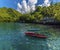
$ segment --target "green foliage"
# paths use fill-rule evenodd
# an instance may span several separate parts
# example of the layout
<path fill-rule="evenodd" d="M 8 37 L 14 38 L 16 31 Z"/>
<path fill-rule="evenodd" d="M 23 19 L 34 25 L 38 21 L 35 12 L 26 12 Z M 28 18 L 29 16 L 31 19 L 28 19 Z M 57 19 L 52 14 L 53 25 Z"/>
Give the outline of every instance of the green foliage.
<path fill-rule="evenodd" d="M 54 4 L 53 8 L 54 18 L 59 21 L 60 21 L 60 3 L 55 3 L 57 4 Z"/>
<path fill-rule="evenodd" d="M 60 21 L 60 3 L 55 3 L 57 4 L 54 4 L 48 7 L 43 7 L 37 6 L 35 11 L 32 13 L 22 14 L 15 10 L 11 8 L 5 8 L 7 7 L 0 8 L 0 21 L 8 21 L 6 22 L 13 21 L 17 21 L 21 22 L 19 21 L 26 22 L 39 22 L 45 18 L 53 18 L 55 20 Z"/>
<path fill-rule="evenodd" d="M 13 21 L 17 21 L 21 15 L 22 14 L 17 11 L 11 8 L 7 8 L 3 7 L 4 8 L 0 8 L 0 22 L 8 22 Z"/>

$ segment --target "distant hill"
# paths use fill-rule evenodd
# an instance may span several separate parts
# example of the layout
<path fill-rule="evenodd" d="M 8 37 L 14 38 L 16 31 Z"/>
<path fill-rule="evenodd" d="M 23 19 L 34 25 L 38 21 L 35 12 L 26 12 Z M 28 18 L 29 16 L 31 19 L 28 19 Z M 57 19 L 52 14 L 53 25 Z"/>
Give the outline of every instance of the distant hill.
<path fill-rule="evenodd" d="M 17 22 L 15 21 L 19 22 L 23 22 L 34 23 L 42 23 L 40 22 L 44 23 L 48 22 L 49 23 L 60 23 L 60 3 L 55 3 L 57 4 L 52 4 L 51 6 L 47 7 L 43 7 L 37 6 L 35 11 L 30 13 L 24 14 L 22 14 L 15 10 L 11 8 L 5 8 L 7 7 L 0 8 L 0 22 Z"/>
<path fill-rule="evenodd" d="M 35 11 L 32 13 L 24 14 L 20 17 L 20 21 L 27 22 L 40 23 L 55 23 L 53 24 L 57 23 L 56 24 L 58 23 L 59 25 L 60 21 L 60 2 L 58 3 L 52 4 L 51 6 L 47 7 L 45 7 L 37 6 Z"/>
<path fill-rule="evenodd" d="M 15 21 L 18 20 L 21 15 L 22 14 L 17 11 L 11 8 L 2 7 L 4 8 L 0 8 L 0 22 L 5 21 L 9 21 L 7 22 L 11 21 Z"/>

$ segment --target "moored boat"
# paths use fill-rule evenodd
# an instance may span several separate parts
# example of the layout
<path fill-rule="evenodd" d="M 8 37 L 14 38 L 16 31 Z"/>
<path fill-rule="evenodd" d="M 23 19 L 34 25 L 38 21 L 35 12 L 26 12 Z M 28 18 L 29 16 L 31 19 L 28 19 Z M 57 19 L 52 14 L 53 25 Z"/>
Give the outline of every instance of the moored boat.
<path fill-rule="evenodd" d="M 46 38 L 48 37 L 42 34 L 37 34 L 34 32 L 26 32 L 24 33 L 28 36 L 35 37 L 42 38 Z"/>

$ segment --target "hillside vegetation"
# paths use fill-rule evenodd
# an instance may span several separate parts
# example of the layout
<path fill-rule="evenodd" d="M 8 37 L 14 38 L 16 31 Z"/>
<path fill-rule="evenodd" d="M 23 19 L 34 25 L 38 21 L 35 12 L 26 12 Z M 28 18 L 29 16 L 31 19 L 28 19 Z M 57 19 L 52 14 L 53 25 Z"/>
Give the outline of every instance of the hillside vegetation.
<path fill-rule="evenodd" d="M 0 21 L 4 21 L 9 22 L 13 21 L 16 22 L 14 21 L 23 22 L 41 22 L 41 21 L 45 19 L 43 18 L 52 18 L 52 19 L 57 21 L 60 22 L 60 3 L 55 3 L 57 4 L 54 4 L 48 7 L 39 7 L 41 6 L 36 7 L 36 10 L 32 13 L 33 12 L 30 13 L 22 14 L 15 10 L 11 8 L 7 8 L 3 7 L 5 8 L 0 8 Z"/>
<path fill-rule="evenodd" d="M 0 22 L 6 22 L 17 21 L 21 15 L 22 14 L 17 11 L 11 8 L 7 8 L 3 7 L 4 8 L 0 8 Z"/>
<path fill-rule="evenodd" d="M 44 19 L 48 21 L 46 18 L 51 18 L 55 21 L 60 22 L 60 3 L 55 3 L 57 4 L 54 4 L 48 7 L 39 7 L 41 6 L 35 8 L 37 9 L 32 13 L 27 14 L 29 13 L 26 14 L 23 14 L 20 18 L 19 20 L 27 22 L 40 22 L 44 20 Z"/>

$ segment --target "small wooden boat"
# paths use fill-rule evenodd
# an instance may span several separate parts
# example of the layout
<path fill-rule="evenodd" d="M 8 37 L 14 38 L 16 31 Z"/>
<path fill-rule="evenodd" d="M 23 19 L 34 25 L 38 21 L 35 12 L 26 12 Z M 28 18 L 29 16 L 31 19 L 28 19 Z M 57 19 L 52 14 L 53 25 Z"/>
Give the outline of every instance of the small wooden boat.
<path fill-rule="evenodd" d="M 34 32 L 26 32 L 25 34 L 28 36 L 36 37 L 41 38 L 47 38 L 47 36 L 41 34 L 37 34 Z"/>

